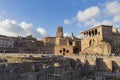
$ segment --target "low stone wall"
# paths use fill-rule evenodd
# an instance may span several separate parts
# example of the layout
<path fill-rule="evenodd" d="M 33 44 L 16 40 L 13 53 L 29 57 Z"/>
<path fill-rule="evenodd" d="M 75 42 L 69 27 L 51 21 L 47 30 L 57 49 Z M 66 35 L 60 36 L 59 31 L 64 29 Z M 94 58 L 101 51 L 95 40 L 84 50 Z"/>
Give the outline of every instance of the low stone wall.
<path fill-rule="evenodd" d="M 19 67 L 10 67 L 4 66 L 2 65 L 2 67 L 0 69 L 0 80 L 11 80 L 12 79 L 20 76 L 20 71 Z M 0 65 L 0 66 L 1 66 L 1 65 Z"/>
<path fill-rule="evenodd" d="M 39 57 L 44 54 L 31 54 L 21 53 L 23 54 L 19 53 L 0 53 L 0 57 L 2 58 L 7 57 L 29 57 L 30 56 Z"/>
<path fill-rule="evenodd" d="M 37 80 L 35 79 L 39 78 L 38 80 L 41 78 L 45 78 L 47 75 L 47 78 L 53 78 L 53 76 L 57 76 L 55 77 L 60 79 L 58 80 L 68 80 L 72 77 L 73 78 L 76 76 L 80 76 L 82 74 L 91 74 L 97 71 L 98 72 L 119 72 L 120 70 L 120 57 L 118 56 L 97 56 L 87 55 L 89 56 L 83 55 L 78 56 L 80 55 L 75 56 L 75 55 L 73 56 L 65 56 L 63 57 L 59 56 L 61 57 L 54 56 L 53 58 L 45 57 L 43 58 L 47 58 L 46 59 L 44 63 L 38 62 L 30 62 L 14 63 L 8 63 L 7 66 L 9 67 L 13 67 L 10 69 L 8 69 L 4 66 L 6 65 L 1 65 L 0 68 L 2 69 L 0 73 L 1 74 L 0 79 L 5 80 L 9 80 L 10 77 L 13 78 L 16 76 L 19 76 L 20 74 L 24 74 L 32 72 L 33 73 L 35 74 L 29 74 L 29 79 L 27 80 L 34 78 L 34 80 Z M 13 53 L 12 57 L 20 57 L 19 55 L 21 55 L 23 57 L 28 56 L 32 56 L 30 55 L 32 54 L 14 54 Z M 48 67 L 51 71 L 48 70 L 48 72 L 44 74 L 37 73 L 38 71 L 42 71 L 46 69 L 48 69 Z M 16 74 L 16 68 L 19 68 L 20 73 L 16 75 L 15 72 Z M 33 57 L 39 57 L 36 55 L 42 56 L 39 54 L 35 54 L 35 56 L 34 55 L 33 53 L 32 55 Z M 10 55 L 10 54 L 6 54 L 6 56 L 10 56 Z M 8 77 L 5 77 L 5 75 L 8 75 Z M 51 70 L 51 66 L 52 68 L 54 70 Z M 58 76 L 62 76 L 63 77 L 58 77 Z M 13 56 L 14 55 L 16 55 L 14 56 Z M 64 76 L 65 75 L 67 76 Z M 30 78 L 31 77 L 33 78 Z"/>
<path fill-rule="evenodd" d="M 90 55 L 86 56 L 87 55 L 83 55 L 79 56 L 67 56 L 65 57 L 69 57 L 75 60 L 76 62 L 78 60 L 80 62 L 85 66 L 87 64 L 88 64 L 89 69 L 93 70 L 92 69 L 95 71 L 100 71 L 115 72 L 120 72 L 120 56 L 96 56 L 92 55 L 94 56 Z"/>

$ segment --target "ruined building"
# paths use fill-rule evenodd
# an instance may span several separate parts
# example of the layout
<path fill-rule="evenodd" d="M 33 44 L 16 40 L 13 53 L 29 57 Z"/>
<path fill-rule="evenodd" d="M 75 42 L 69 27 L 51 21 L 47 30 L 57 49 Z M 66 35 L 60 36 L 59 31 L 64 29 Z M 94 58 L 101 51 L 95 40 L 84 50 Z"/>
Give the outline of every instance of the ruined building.
<path fill-rule="evenodd" d="M 14 46 L 14 39 L 13 38 L 1 35 L 0 36 L 0 53 L 4 52 L 2 53 L 9 52 L 10 52 L 10 51 Z"/>
<path fill-rule="evenodd" d="M 56 39 L 55 43 L 56 41 L 55 46 L 55 54 L 69 55 L 72 54 L 79 54 L 79 53 L 81 49 L 81 40 L 73 35 L 73 32 L 72 35 L 69 37 L 64 37 L 63 34 L 63 29 L 60 25 L 57 29 L 56 38 Z"/>
<path fill-rule="evenodd" d="M 120 32 L 116 29 L 118 28 L 113 28 L 113 26 L 103 25 L 99 25 L 101 26 L 98 26 L 94 28 L 92 28 L 83 32 L 81 32 L 81 53 L 83 54 L 87 54 L 102 55 L 111 55 L 109 54 L 114 53 L 116 55 L 120 54 Z"/>
<path fill-rule="evenodd" d="M 22 37 L 20 36 L 16 37 L 12 37 L 1 35 L 0 36 L 0 53 L 33 53 L 48 54 L 53 54 L 54 52 L 55 41 L 55 37 L 45 37 L 41 39 L 43 40 L 38 40 L 31 35 L 30 36 Z"/>
<path fill-rule="evenodd" d="M 0 35 L 0 53 L 33 53 L 50 54 L 59 54 L 63 55 L 80 54 L 105 55 L 112 55 L 110 54 L 120 55 L 120 33 L 117 28 L 113 28 L 113 26 L 103 25 L 101 25 L 94 28 L 92 28 L 83 32 L 81 32 L 81 39 L 74 36 L 73 33 L 72 33 L 70 37 L 64 37 L 63 34 L 63 29 L 60 25 L 57 29 L 56 36 L 54 37 L 46 37 L 41 40 L 38 40 L 31 35 L 26 37 L 19 37 L 21 36 L 15 37 L 11 37 Z"/>
<path fill-rule="evenodd" d="M 48 54 L 53 54 L 54 53 L 55 41 L 55 37 L 46 37 L 41 40 L 43 42 L 39 45 L 41 46 L 38 46 L 38 51 L 39 53 Z"/>

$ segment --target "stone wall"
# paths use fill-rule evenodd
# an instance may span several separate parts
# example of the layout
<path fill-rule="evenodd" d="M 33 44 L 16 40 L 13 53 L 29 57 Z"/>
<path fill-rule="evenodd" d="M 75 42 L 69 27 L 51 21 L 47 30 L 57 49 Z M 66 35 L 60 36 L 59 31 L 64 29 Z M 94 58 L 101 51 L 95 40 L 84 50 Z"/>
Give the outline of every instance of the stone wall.
<path fill-rule="evenodd" d="M 74 54 L 73 53 L 73 46 L 61 45 L 57 46 L 55 46 L 55 54 L 66 55 Z"/>
<path fill-rule="evenodd" d="M 1 65 L 0 68 L 0 79 L 3 80 L 9 80 L 13 78 L 15 78 L 21 75 L 21 74 L 24 75 L 28 73 L 32 73 L 27 76 L 27 78 L 29 80 L 48 80 L 52 79 L 65 80 L 71 80 L 69 79 L 75 80 L 75 78 L 80 78 L 79 80 L 81 80 L 81 77 L 79 76 L 84 75 L 90 75 L 96 73 L 94 72 L 98 72 L 119 73 L 120 71 L 120 57 L 116 56 L 102 56 L 86 55 L 82 56 L 84 55 L 77 56 L 73 55 L 74 56 L 63 56 L 65 57 L 54 56 L 54 58 L 50 58 L 46 60 L 43 61 L 45 62 L 41 62 L 42 60 L 39 62 L 32 62 L 14 63 L 10 63 L 5 65 Z M 4 75 L 8 75 L 7 77 Z"/>
<path fill-rule="evenodd" d="M 85 49 L 82 53 L 83 54 L 89 55 L 87 54 L 92 55 L 110 55 L 111 53 L 111 45 L 109 43 L 105 42 L 100 42 L 99 44 L 90 46 L 86 48 Z"/>
<path fill-rule="evenodd" d="M 119 55 L 120 53 L 120 33 L 119 31 L 115 32 L 112 31 L 113 26 L 105 25 L 101 25 L 99 26 L 98 26 L 94 28 L 92 28 L 81 33 L 82 36 L 81 41 L 81 50 L 82 48 L 81 53 L 84 54 L 91 54 L 91 53 L 93 54 L 98 53 L 100 55 L 111 55 L 113 52 L 115 55 Z"/>
<path fill-rule="evenodd" d="M 0 80 L 10 80 L 14 78 L 16 78 L 20 76 L 20 68 L 19 67 L 9 67 L 3 64 L 3 65 L 2 64 L 0 65 L 1 68 L 0 68 Z M 2 66 L 2 67 L 1 66 Z"/>

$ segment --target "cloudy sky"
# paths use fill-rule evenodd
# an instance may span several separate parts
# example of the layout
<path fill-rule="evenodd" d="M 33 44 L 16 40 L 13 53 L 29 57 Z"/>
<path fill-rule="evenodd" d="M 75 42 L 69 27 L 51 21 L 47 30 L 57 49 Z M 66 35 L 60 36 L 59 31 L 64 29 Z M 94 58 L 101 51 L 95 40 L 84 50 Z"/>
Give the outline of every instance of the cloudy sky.
<path fill-rule="evenodd" d="M 58 26 L 63 26 L 64 30 L 64 35 L 66 36 L 72 34 L 70 33 L 74 33 L 76 36 L 80 36 L 80 32 L 88 29 L 95 26 L 103 24 L 108 25 L 112 25 L 120 29 L 120 0 L 0 0 L 0 33 L 1 35 L 16 36 L 24 36 L 33 35 L 33 36 L 38 38 L 39 39 L 43 37 L 50 36 L 55 36 L 56 34 L 56 30 Z"/>

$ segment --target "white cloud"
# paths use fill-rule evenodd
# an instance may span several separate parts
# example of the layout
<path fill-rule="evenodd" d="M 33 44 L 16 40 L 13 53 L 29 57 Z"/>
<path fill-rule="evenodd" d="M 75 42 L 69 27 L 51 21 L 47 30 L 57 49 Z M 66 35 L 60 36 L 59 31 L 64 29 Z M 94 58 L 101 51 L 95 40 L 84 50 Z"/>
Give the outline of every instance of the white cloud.
<path fill-rule="evenodd" d="M 112 22 L 107 20 L 104 20 L 100 23 L 103 25 L 112 25 L 113 23 Z"/>
<path fill-rule="evenodd" d="M 91 19 L 98 17 L 98 15 L 99 15 L 101 11 L 100 10 L 97 6 L 92 6 L 94 7 L 87 8 L 86 10 L 82 11 L 78 11 L 77 18 L 79 22 L 83 22 L 88 20 Z"/>
<path fill-rule="evenodd" d="M 84 10 L 80 10 L 78 11 L 76 16 L 72 18 L 71 19 L 72 24 L 77 24 L 75 25 L 81 29 L 83 28 L 84 29 L 98 26 L 99 25 L 110 25 L 118 27 L 120 29 L 119 25 L 120 27 L 120 4 L 119 0 L 115 0 L 117 1 L 108 2 L 110 3 L 106 2 L 108 3 L 105 2 L 102 4 L 97 5 L 96 3 L 97 6 L 91 6 L 87 8 Z M 66 24 L 69 24 L 69 20 L 66 20 Z M 68 35 L 68 33 L 67 33 L 64 35 Z M 65 25 L 65 21 L 64 19 L 64 23 Z"/>
<path fill-rule="evenodd" d="M 66 32 L 66 33 L 63 34 L 63 36 L 68 37 L 72 36 L 71 35 L 71 34 Z"/>
<path fill-rule="evenodd" d="M 17 24 L 15 20 L 9 20 L 7 19 L 3 21 L 0 21 L 0 32 L 1 30 L 0 34 L 5 35 L 11 36 L 15 36 L 19 35 L 19 33 L 23 34 L 22 33 L 23 31 L 22 30 L 22 28 Z M 21 33 L 20 31 L 21 31 L 22 31 Z"/>
<path fill-rule="evenodd" d="M 113 25 L 113 26 L 117 24 L 118 26 L 119 23 L 117 22 L 120 22 L 120 3 L 117 1 L 113 1 L 115 2 L 110 2 L 104 5 L 105 8 L 101 7 L 102 6 L 96 7 L 97 6 L 91 7 L 90 7 L 86 9 L 83 11 L 79 11 L 77 15 L 77 19 L 79 22 L 78 21 L 77 26 L 81 26 L 82 23 L 82 26 L 87 27 L 85 26 L 90 27 L 94 27 L 100 25 Z M 110 14 L 108 15 L 105 14 L 107 13 L 108 14 Z M 112 16 L 110 17 L 109 15 L 110 15 Z M 98 17 L 99 15 L 99 19 Z"/>
<path fill-rule="evenodd" d="M 95 27 L 99 25 L 113 25 L 113 22 L 108 20 L 98 21 L 94 20 L 96 19 L 92 19 L 90 20 L 85 22 L 84 25 L 87 26 Z"/>
<path fill-rule="evenodd" d="M 75 37 L 80 38 L 82 37 L 79 35 Z"/>
<path fill-rule="evenodd" d="M 0 34 L 3 35 L 11 36 L 15 36 L 15 37 L 19 35 L 20 36 L 25 36 L 32 35 L 37 38 L 41 38 L 43 35 L 43 33 L 39 33 L 36 28 L 31 24 L 33 23 L 28 23 L 24 21 L 19 23 L 18 24 L 15 20 L 11 20 L 7 19 L 6 20 L 0 21 Z M 45 28 L 44 31 L 45 33 Z M 47 35 L 47 32 L 46 33 Z"/>
<path fill-rule="evenodd" d="M 24 30 L 32 29 L 30 28 L 33 26 L 32 23 L 27 23 L 24 21 L 25 22 L 21 22 L 20 25 Z"/>
<path fill-rule="evenodd" d="M 115 2 L 110 2 L 106 4 L 106 12 L 110 15 L 115 15 L 120 14 L 120 3 L 117 1 L 113 1 Z"/>
<path fill-rule="evenodd" d="M 114 15 L 113 21 L 116 22 L 120 22 L 120 15 L 116 15 L 115 17 Z"/>
<path fill-rule="evenodd" d="M 64 24 L 67 25 L 71 24 L 71 21 L 67 19 L 64 19 Z"/>
<path fill-rule="evenodd" d="M 96 25 L 97 25 L 97 23 L 95 19 L 92 19 L 83 23 L 86 25 L 89 26 L 93 25 L 91 26 Z"/>
<path fill-rule="evenodd" d="M 43 36 L 46 36 L 47 34 L 46 30 L 43 28 L 38 28 L 37 31 L 38 32 Z"/>

